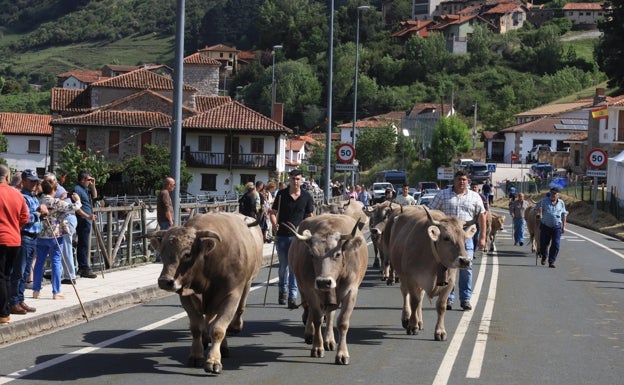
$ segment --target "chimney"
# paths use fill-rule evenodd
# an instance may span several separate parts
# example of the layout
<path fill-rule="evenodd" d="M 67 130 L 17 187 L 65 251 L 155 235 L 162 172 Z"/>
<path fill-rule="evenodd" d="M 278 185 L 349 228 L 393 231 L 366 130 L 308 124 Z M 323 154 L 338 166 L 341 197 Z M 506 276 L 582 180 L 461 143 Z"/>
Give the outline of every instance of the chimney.
<path fill-rule="evenodd" d="M 605 102 L 606 101 L 605 90 L 604 88 L 596 88 L 596 92 L 594 97 L 593 104 L 595 106 Z"/>
<path fill-rule="evenodd" d="M 275 103 L 274 106 L 274 121 L 280 124 L 283 124 L 283 117 L 284 107 L 283 103 Z"/>

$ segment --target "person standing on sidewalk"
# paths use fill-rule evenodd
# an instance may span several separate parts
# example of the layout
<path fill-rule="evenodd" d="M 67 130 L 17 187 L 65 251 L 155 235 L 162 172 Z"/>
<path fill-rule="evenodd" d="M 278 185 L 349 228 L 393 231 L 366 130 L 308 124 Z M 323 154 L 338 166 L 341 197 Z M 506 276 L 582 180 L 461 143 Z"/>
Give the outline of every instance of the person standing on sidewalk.
<path fill-rule="evenodd" d="M 74 188 L 74 192 L 76 192 L 81 201 L 82 207 L 75 212 L 78 220 L 76 229 L 77 237 L 77 247 L 78 275 L 83 278 L 95 278 L 98 276 L 91 270 L 89 261 L 90 257 L 89 242 L 91 234 L 91 230 L 92 222 L 97 218 L 92 209 L 92 198 L 97 197 L 97 192 L 95 184 L 95 180 L 89 172 L 83 170 L 78 173 L 78 181 Z"/>
<path fill-rule="evenodd" d="M 171 193 L 175 187 L 175 180 L 170 177 L 166 177 L 163 181 L 162 188 L 157 197 L 157 220 L 160 230 L 168 230 L 172 226 L 174 222 L 173 209 L 173 205 L 171 197 Z"/>
<path fill-rule="evenodd" d="M 7 324 L 10 320 L 11 307 L 10 304 L 11 282 L 11 273 L 14 262 L 19 257 L 19 253 L 21 246 L 21 239 L 20 228 L 28 222 L 29 218 L 28 206 L 19 191 L 9 185 L 10 175 L 10 171 L 8 167 L 0 164 L 0 324 Z"/>
<path fill-rule="evenodd" d="M 21 228 L 21 245 L 19 256 L 14 261 L 11 277 L 11 294 L 10 305 L 12 314 L 25 314 L 28 312 L 35 312 L 36 308 L 31 307 L 25 303 L 24 294 L 28 280 L 32 270 L 32 266 L 36 250 L 36 241 L 38 236 L 42 229 L 42 218 L 48 215 L 48 211 L 46 205 L 41 205 L 35 194 L 40 181 L 35 171 L 27 169 L 22 172 L 22 188 L 21 192 L 29 211 L 29 217 L 28 222 Z"/>
<path fill-rule="evenodd" d="M 486 229 L 486 219 L 487 213 L 484 207 L 481 196 L 468 188 L 469 184 L 469 180 L 467 172 L 463 170 L 458 170 L 454 176 L 454 183 L 452 187 L 447 189 L 442 190 L 434 197 L 429 206 L 432 209 L 439 209 L 447 215 L 456 217 L 465 222 L 472 222 L 476 220 L 481 229 Z M 459 270 L 459 276 L 458 283 L 460 304 L 463 310 L 472 310 L 472 306 L 470 302 L 472 291 L 472 266 Z M 475 246 L 480 250 L 486 249 L 486 231 L 480 233 L 479 242 L 475 245 L 472 238 L 466 239 L 465 244 L 466 251 L 470 260 L 474 257 Z M 451 310 L 454 297 L 454 288 L 449 297 L 447 305 L 447 310 Z M 438 279 L 442 278 L 442 274 L 438 274 Z"/>
<path fill-rule="evenodd" d="M 288 187 L 278 192 L 274 201 L 270 215 L 272 227 L 277 230 L 276 243 L 276 247 L 279 263 L 278 273 L 279 277 L 279 292 L 278 303 L 283 306 L 288 299 L 288 308 L 293 309 L 297 307 L 296 303 L 296 299 L 298 295 L 298 288 L 295 276 L 290 273 L 288 262 L 288 251 L 294 237 L 291 231 L 281 224 L 289 222 L 296 227 L 306 218 L 312 216 L 314 211 L 314 204 L 312 195 L 301 188 L 303 178 L 300 170 L 295 169 L 290 172 L 289 177 L 290 183 Z"/>
<path fill-rule="evenodd" d="M 529 203 L 524 200 L 524 193 L 519 193 L 517 200 L 511 203 L 509 210 L 513 223 L 513 229 L 514 245 L 523 246 L 524 231 L 526 223 L 525 218 L 525 211 L 529 208 Z"/>
<path fill-rule="evenodd" d="M 559 198 L 560 191 L 558 187 L 551 187 L 550 194 L 536 205 L 537 213 L 541 219 L 540 230 L 540 254 L 542 255 L 541 264 L 545 265 L 547 259 L 550 268 L 555 268 L 555 262 L 557 258 L 560 247 L 560 243 L 561 235 L 565 233 L 565 227 L 568 213 L 563 200 Z"/>

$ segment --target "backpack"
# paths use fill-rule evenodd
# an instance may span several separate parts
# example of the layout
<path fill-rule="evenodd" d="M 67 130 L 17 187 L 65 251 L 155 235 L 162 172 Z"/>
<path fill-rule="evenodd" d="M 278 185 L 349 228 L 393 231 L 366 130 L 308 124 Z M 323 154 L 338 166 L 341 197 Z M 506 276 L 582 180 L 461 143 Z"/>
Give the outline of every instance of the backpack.
<path fill-rule="evenodd" d="M 250 193 L 245 193 L 240 197 L 238 201 L 239 205 L 239 213 L 248 216 L 252 216 L 253 211 L 255 211 L 255 200 L 252 195 L 248 194 Z"/>

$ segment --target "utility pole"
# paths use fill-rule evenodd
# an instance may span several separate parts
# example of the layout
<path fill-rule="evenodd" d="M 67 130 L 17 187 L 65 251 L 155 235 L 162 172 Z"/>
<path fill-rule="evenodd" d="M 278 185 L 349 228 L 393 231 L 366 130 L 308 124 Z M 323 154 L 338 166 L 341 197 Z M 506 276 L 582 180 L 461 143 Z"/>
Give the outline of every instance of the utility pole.
<path fill-rule="evenodd" d="M 472 142 L 472 146 L 473 152 L 476 148 L 477 126 L 477 102 L 475 99 L 474 108 L 474 114 L 473 125 Z"/>

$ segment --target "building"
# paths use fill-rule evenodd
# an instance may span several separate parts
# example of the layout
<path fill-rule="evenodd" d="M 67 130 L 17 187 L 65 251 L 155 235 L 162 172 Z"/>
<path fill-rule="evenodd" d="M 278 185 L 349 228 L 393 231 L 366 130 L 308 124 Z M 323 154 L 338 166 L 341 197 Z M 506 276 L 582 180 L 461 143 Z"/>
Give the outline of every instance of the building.
<path fill-rule="evenodd" d="M 0 153 L 0 157 L 4 158 L 11 169 L 19 171 L 26 169 L 34 169 L 41 176 L 45 173 L 50 163 L 50 140 L 52 133 L 52 129 L 50 125 L 52 115 L 31 114 L 0 112 L 0 131 L 7 140 L 7 152 Z"/>

